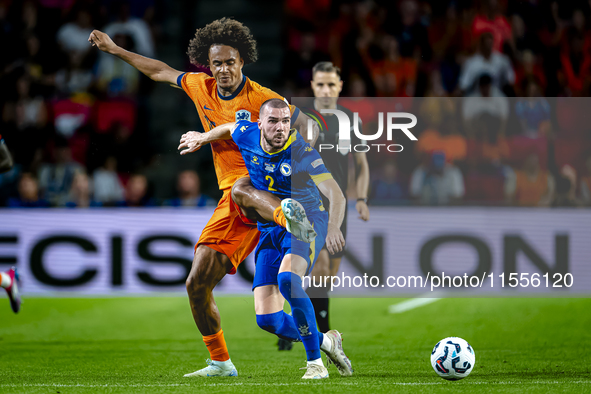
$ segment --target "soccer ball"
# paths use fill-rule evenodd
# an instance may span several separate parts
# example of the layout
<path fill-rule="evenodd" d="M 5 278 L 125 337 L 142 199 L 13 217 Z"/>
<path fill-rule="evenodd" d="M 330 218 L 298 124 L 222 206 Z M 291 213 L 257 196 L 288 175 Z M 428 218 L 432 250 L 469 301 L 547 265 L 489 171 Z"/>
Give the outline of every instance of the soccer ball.
<path fill-rule="evenodd" d="M 448 337 L 438 342 L 435 346 L 431 354 L 431 364 L 436 373 L 441 377 L 448 380 L 458 380 L 467 377 L 471 372 L 475 364 L 475 355 L 474 351 L 468 342 L 461 338 L 457 337 Z"/>

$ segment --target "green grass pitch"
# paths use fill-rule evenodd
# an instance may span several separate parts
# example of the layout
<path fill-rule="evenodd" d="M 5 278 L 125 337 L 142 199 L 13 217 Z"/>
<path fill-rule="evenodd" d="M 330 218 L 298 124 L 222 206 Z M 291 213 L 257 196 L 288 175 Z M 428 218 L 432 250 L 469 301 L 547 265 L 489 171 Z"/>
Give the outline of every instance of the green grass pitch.
<path fill-rule="evenodd" d="M 355 368 L 355 376 L 342 379 L 334 367 L 329 368 L 330 379 L 321 381 L 302 381 L 305 353 L 301 344 L 296 344 L 293 351 L 277 352 L 276 338 L 256 327 L 252 297 L 219 297 L 218 302 L 231 357 L 239 372 L 239 378 L 183 379 L 183 374 L 204 367 L 207 353 L 191 317 L 187 299 L 183 297 L 138 297 L 134 298 L 27 298 L 19 315 L 12 315 L 6 298 L 0 298 L 0 393 L 128 393 L 263 392 L 267 393 L 320 392 L 390 393 L 443 392 L 466 393 L 482 392 L 523 393 L 544 392 L 591 393 L 591 299 L 446 299 L 399 314 L 388 314 L 388 306 L 401 299 L 333 299 L 332 304 L 332 325 L 344 333 L 344 347 Z M 476 352 L 476 365 L 471 375 L 464 380 L 453 382 L 444 381 L 435 374 L 429 362 L 430 353 L 436 342 L 447 336 L 459 336 L 469 341 Z"/>

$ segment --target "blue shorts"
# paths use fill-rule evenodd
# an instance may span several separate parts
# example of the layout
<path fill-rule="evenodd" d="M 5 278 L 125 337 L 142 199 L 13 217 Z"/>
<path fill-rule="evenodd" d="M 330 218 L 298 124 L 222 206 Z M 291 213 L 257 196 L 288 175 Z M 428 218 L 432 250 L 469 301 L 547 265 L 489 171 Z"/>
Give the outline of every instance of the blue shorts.
<path fill-rule="evenodd" d="M 310 273 L 317 258 L 325 243 L 327 233 L 328 215 L 325 211 L 307 217 L 313 225 L 317 235 L 315 239 L 311 244 L 301 241 L 294 237 L 284 228 L 278 225 L 262 230 L 260 235 L 259 242 L 255 251 L 255 272 L 252 289 L 260 286 L 271 285 L 278 285 L 277 275 L 284 256 L 288 254 L 294 254 L 303 257 L 308 264 L 306 275 Z"/>

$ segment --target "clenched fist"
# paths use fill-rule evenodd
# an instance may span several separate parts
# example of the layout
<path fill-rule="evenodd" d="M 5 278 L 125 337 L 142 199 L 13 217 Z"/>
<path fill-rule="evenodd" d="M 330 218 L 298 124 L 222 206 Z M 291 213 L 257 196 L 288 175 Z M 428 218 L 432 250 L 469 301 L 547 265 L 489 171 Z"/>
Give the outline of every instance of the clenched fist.
<path fill-rule="evenodd" d="M 112 53 L 117 46 L 108 35 L 98 30 L 93 30 L 90 35 L 88 40 L 92 45 L 97 47 L 102 51 L 108 53 Z"/>

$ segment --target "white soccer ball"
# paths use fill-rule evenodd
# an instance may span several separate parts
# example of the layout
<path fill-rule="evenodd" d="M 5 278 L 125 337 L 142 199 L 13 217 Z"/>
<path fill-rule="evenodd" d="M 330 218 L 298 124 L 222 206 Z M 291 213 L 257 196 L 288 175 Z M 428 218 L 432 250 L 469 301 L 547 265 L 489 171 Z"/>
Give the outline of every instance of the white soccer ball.
<path fill-rule="evenodd" d="M 475 364 L 475 355 L 474 351 L 468 342 L 461 338 L 457 337 L 448 337 L 438 342 L 435 346 L 431 354 L 431 364 L 436 373 L 441 377 L 448 380 L 458 380 L 467 377 L 471 372 Z"/>

